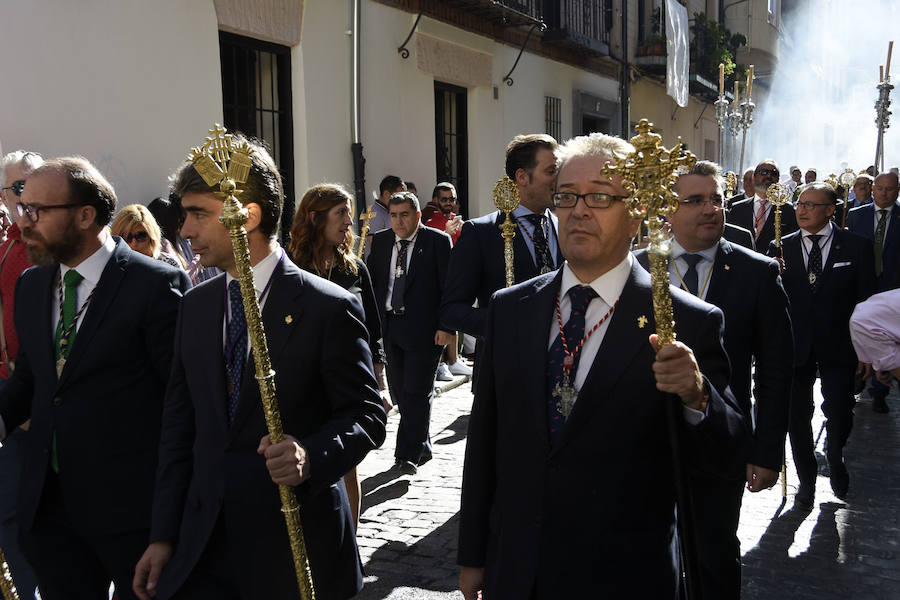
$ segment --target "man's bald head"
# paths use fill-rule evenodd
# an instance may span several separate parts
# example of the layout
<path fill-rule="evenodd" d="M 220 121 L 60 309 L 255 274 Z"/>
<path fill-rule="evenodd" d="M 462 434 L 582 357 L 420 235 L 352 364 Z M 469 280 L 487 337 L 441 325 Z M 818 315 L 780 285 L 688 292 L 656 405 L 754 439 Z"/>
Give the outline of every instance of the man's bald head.
<path fill-rule="evenodd" d="M 883 209 L 890 208 L 896 201 L 898 197 L 898 192 L 900 192 L 900 182 L 898 182 L 898 176 L 896 173 L 886 172 L 878 175 L 875 179 L 872 189 L 874 202 L 877 207 Z"/>

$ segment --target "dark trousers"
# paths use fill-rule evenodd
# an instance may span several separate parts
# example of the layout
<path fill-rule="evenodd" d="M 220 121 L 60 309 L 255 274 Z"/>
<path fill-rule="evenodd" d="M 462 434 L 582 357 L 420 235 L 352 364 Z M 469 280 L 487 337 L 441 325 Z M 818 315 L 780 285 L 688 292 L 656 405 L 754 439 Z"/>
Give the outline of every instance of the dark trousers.
<path fill-rule="evenodd" d="M 33 600 L 37 581 L 33 570 L 20 551 L 18 541 L 18 525 L 16 517 L 16 509 L 22 461 L 22 446 L 27 432 L 17 428 L 4 440 L 0 449 L 0 546 L 6 559 L 20 598 L 24 600 Z"/>
<path fill-rule="evenodd" d="M 33 567 L 38 579 L 42 600 L 106 600 L 110 583 L 114 583 L 118 600 L 135 600 L 132 585 L 135 566 L 148 545 L 149 530 L 113 534 L 100 534 L 80 527 L 78 516 L 69 514 L 57 477 L 52 471 L 48 471 L 39 507 L 31 529 L 19 531 L 20 548 Z"/>
<path fill-rule="evenodd" d="M 700 583 L 703 599 L 740 599 L 741 583 L 740 543 L 737 532 L 744 487 L 744 481 L 722 481 L 692 476 L 691 483 L 693 508 Z"/>
<path fill-rule="evenodd" d="M 814 412 L 813 387 L 818 367 L 823 398 L 822 408 L 826 421 L 826 458 L 831 462 L 838 462 L 842 460 L 844 447 L 849 437 L 853 423 L 853 410 L 855 403 L 853 388 L 855 366 L 829 365 L 818 365 L 814 360 L 794 368 L 789 434 L 793 457 L 800 483 L 814 484 L 817 473 L 817 464 L 814 451 L 814 434 L 812 430 L 811 421 Z"/>
<path fill-rule="evenodd" d="M 434 383 L 442 347 L 433 345 L 428 347 L 410 347 L 395 339 L 389 334 L 389 327 L 384 339 L 387 360 L 386 371 L 391 397 L 399 407 L 401 418 L 397 434 L 395 458 L 421 464 L 431 458 L 432 450 L 429 433 L 431 406 L 434 393 Z M 388 317 L 388 319 L 404 317 Z"/>

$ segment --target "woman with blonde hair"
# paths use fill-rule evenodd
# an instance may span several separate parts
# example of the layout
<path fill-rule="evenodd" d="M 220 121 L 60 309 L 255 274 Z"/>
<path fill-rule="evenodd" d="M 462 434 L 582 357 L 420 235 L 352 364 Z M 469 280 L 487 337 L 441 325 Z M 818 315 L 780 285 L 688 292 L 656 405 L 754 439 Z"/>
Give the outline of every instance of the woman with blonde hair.
<path fill-rule="evenodd" d="M 167 263 L 178 268 L 183 268 L 177 258 L 167 253 L 161 251 L 162 246 L 160 229 L 154 217 L 145 206 L 138 204 L 132 204 L 124 207 L 117 213 L 110 227 L 111 233 L 122 238 L 132 250 Z"/>
<path fill-rule="evenodd" d="M 289 249 L 295 263 L 300 267 L 337 284 L 355 295 L 363 307 L 375 371 L 386 412 L 393 406 L 385 396 L 387 387 L 384 375 L 384 352 L 382 347 L 380 319 L 370 275 L 364 262 L 355 256 L 353 248 L 356 237 L 352 229 L 353 217 L 353 204 L 351 196 L 342 186 L 334 184 L 319 184 L 309 189 L 302 197 L 291 227 Z M 356 467 L 344 477 L 355 524 L 358 525 L 361 494 Z"/>

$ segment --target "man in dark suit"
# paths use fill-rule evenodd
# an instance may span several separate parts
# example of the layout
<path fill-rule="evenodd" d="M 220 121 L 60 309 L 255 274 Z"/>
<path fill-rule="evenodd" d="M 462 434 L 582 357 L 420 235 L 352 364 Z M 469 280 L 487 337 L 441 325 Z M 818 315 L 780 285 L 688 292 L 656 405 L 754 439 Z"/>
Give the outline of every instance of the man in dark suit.
<path fill-rule="evenodd" d="M 843 450 L 852 428 L 855 399 L 853 393 L 854 374 L 859 365 L 850 339 L 849 319 L 856 304 L 866 299 L 875 289 L 875 282 L 872 245 L 870 241 L 835 226 L 831 220 L 837 201 L 835 190 L 825 182 L 815 182 L 804 187 L 797 204 L 797 218 L 801 230 L 783 239 L 784 285 L 789 298 L 794 340 L 794 368 L 791 413 L 789 430 L 791 446 L 800 484 L 795 502 L 802 507 L 811 507 L 814 499 L 817 466 L 811 420 L 814 410 L 813 387 L 818 370 L 823 398 L 822 409 L 826 419 L 825 455 L 830 468 L 831 486 L 836 496 L 843 499 L 848 492 L 849 475 L 843 460 Z M 769 249 L 770 256 L 776 254 L 773 242 Z"/>
<path fill-rule="evenodd" d="M 722 235 L 723 239 L 735 244 L 751 250 L 755 250 L 755 241 L 751 232 L 744 228 L 726 222 L 724 225 L 724 231 Z"/>
<path fill-rule="evenodd" d="M 754 187 L 754 168 L 748 168 L 744 173 L 742 177 L 742 182 L 743 192 L 730 197 L 726 199 L 725 204 L 726 212 L 730 210 L 733 205 L 744 200 L 752 198 L 755 194 Z"/>
<path fill-rule="evenodd" d="M 121 599 L 134 598 L 129 587 L 133 568 L 148 540 L 163 395 L 171 363 L 173 334 L 179 301 L 190 284 L 185 274 L 130 250 L 121 239 L 110 236 L 107 227 L 116 205 L 115 190 L 92 165 L 80 157 L 50 160 L 31 173 L 19 202 L 17 222 L 33 268 L 24 272 L 17 283 L 15 321 L 20 344 L 14 373 L 0 393 L 0 439 L 31 417 L 31 428 L 24 439 L 22 474 L 18 506 L 20 548 L 35 570 L 43 599 L 104 598 L 112 580 Z"/>
<path fill-rule="evenodd" d="M 388 207 L 392 227 L 375 234 L 367 261 L 384 329 L 384 341 L 387 358 L 387 375 L 392 399 L 399 407 L 401 415 L 395 451 L 396 467 L 408 474 L 415 474 L 418 467 L 432 458 L 429 427 L 436 372 L 443 347 L 455 343 L 455 333 L 439 326 L 439 307 L 451 249 L 451 240 L 447 233 L 422 225 L 419 201 L 413 193 L 402 192 L 391 196 Z"/>
<path fill-rule="evenodd" d="M 291 486 L 297 496 L 316 598 L 341 599 L 356 595 L 363 583 L 350 509 L 342 477 L 385 439 L 385 416 L 373 372 L 362 307 L 350 293 L 293 265 L 276 242 L 283 198 L 281 179 L 273 160 L 263 148 L 253 143 L 252 167 L 240 197 L 248 214 L 247 229 L 253 284 L 262 307 L 262 321 L 267 339 L 285 440 L 273 446 L 269 440 L 250 346 L 229 233 L 219 220 L 224 204 L 189 162 L 176 173 L 173 186 L 187 214 L 182 230 L 205 266 L 215 266 L 226 272 L 194 288 L 184 299 L 177 327 L 171 380 L 166 395 L 149 547 L 135 569 L 133 587 L 141 598 L 227 599 L 300 598 L 277 485 Z M 234 144 L 246 141 L 235 135 Z"/>
<path fill-rule="evenodd" d="M 514 239 L 514 282 L 524 281 L 539 274 L 556 270 L 562 262 L 557 235 L 556 217 L 550 212 L 552 192 L 556 174 L 555 139 L 545 134 L 518 135 L 507 145 L 505 172 L 518 186 L 520 205 L 511 215 L 517 227 Z M 441 307 L 441 322 L 452 328 L 480 338 L 483 335 L 488 303 L 492 294 L 506 285 L 504 242 L 499 227 L 505 220 L 504 213 L 497 211 L 488 215 L 467 221 L 452 251 Z M 478 307 L 472 307 L 477 299 Z"/>
<path fill-rule="evenodd" d="M 770 242 L 775 238 L 775 210 L 766 197 L 768 186 L 779 181 L 779 168 L 773 159 L 766 159 L 759 163 L 754 171 L 754 182 L 755 196 L 737 203 L 732 206 L 728 216 L 729 222 L 749 230 L 754 234 L 756 250 L 761 253 L 766 253 Z M 781 232 L 783 236 L 787 235 L 797 230 L 798 226 L 793 207 L 788 204 L 781 207 Z"/>
<path fill-rule="evenodd" d="M 728 388 L 728 361 L 721 343 L 722 317 L 720 310 L 675 289 L 672 300 L 680 341 L 656 349 L 650 278 L 633 260 L 628 249 L 640 223 L 627 215 L 621 178 L 602 176 L 600 170 L 613 154 L 627 154 L 634 149 L 622 140 L 597 133 L 572 139 L 560 148 L 561 171 L 555 201 L 560 221 L 560 240 L 566 260 L 563 268 L 497 293 L 488 308 L 485 354 L 469 425 L 463 480 L 459 546 L 460 586 L 466 600 L 473 600 L 481 590 L 486 598 L 580 598 L 589 597 L 676 598 L 679 572 L 675 548 L 675 497 L 670 447 L 666 430 L 665 403 L 680 398 L 675 416 L 686 461 L 712 475 L 733 476 L 742 472 L 746 424 Z"/>
<path fill-rule="evenodd" d="M 878 291 L 886 291 L 895 288 L 900 258 L 900 203 L 897 199 L 899 190 L 897 173 L 887 172 L 878 175 L 872 188 L 873 201 L 853 209 L 848 213 L 847 228 L 851 231 L 873 241 L 873 252 Z M 889 409 L 886 400 L 890 388 L 880 382 L 873 375 L 869 391 L 874 412 L 887 413 Z"/>
<path fill-rule="evenodd" d="M 725 345 L 732 367 L 730 387 L 749 425 L 755 411 L 755 427 L 745 473 L 740 478 L 723 482 L 700 473 L 693 474 L 695 521 L 697 527 L 703 597 L 720 599 L 739 598 L 741 585 L 740 548 L 737 531 L 744 485 L 754 493 L 775 485 L 782 464 L 790 401 L 792 369 L 791 361 L 793 344 L 788 302 L 775 261 L 726 241 L 723 237 L 722 181 L 719 167 L 715 163 L 700 161 L 686 174 L 680 176 L 676 186 L 680 201 L 677 211 L 668 218 L 674 239 L 669 268 L 671 283 L 720 308 L 725 315 Z M 756 370 L 755 407 L 751 403 L 751 368 L 754 361 Z M 646 250 L 635 254 L 641 265 L 649 269 Z"/>

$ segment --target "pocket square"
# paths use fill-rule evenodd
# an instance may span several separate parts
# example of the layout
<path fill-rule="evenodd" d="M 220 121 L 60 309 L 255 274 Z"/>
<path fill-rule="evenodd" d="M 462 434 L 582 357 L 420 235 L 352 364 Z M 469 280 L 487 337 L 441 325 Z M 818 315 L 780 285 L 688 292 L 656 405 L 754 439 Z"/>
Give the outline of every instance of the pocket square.
<path fill-rule="evenodd" d="M 845 262 L 835 263 L 832 268 L 836 268 L 853 265 L 852 264 L 852 262 L 849 261 Z"/>

